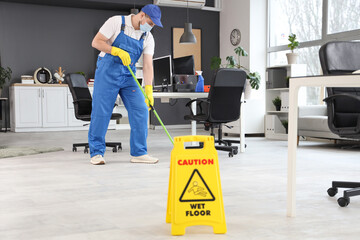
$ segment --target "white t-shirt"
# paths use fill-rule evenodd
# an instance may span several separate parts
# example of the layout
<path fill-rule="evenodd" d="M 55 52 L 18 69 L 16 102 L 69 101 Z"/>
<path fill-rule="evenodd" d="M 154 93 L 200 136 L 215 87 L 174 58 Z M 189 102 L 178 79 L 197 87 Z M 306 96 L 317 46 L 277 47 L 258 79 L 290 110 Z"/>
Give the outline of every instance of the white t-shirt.
<path fill-rule="evenodd" d="M 100 29 L 99 32 L 109 39 L 108 42 L 111 46 L 115 40 L 118 35 L 121 31 L 122 20 L 122 16 L 118 15 L 119 16 L 114 16 L 108 19 L 103 25 Z M 131 16 L 134 14 L 130 14 L 132 15 L 125 16 L 125 28 L 124 32 L 126 35 L 138 40 L 140 39 L 143 33 L 143 31 L 139 30 L 135 30 L 133 26 L 131 20 Z M 148 32 L 145 37 L 143 44 L 143 54 L 147 54 L 152 55 L 154 54 L 154 50 L 155 44 L 154 39 L 151 33 L 149 32 Z M 98 55 L 101 57 L 105 56 L 105 52 L 102 52 Z"/>

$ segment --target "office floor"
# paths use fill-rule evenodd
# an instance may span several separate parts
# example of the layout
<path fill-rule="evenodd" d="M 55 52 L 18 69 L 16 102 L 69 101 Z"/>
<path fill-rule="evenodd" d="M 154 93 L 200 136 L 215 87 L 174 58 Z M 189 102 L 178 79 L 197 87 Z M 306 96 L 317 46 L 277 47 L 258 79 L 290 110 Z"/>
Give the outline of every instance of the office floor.
<path fill-rule="evenodd" d="M 171 144 L 162 130 L 149 131 L 149 152 L 160 158 L 160 163 L 155 165 L 129 164 L 129 146 L 128 142 L 129 130 L 114 130 L 108 132 L 108 140 L 119 140 L 123 142 L 123 152 L 115 153 L 108 150 L 105 156 L 108 163 L 103 166 L 92 166 L 89 162 L 89 157 L 80 150 L 75 153 L 71 152 L 71 143 L 84 141 L 88 132 L 16 133 L 0 133 L 0 145 L 23 146 L 43 145 L 64 147 L 65 151 L 13 158 L 0 159 L 0 239 L 28 240 L 33 239 L 41 240 L 104 239 L 108 240 L 117 239 L 250 239 L 287 239 L 359 239 L 360 205 L 360 197 L 354 197 L 348 207 L 340 209 L 335 198 L 328 197 L 326 191 L 333 179 L 341 180 L 360 181 L 360 149 L 342 150 L 332 144 L 316 142 L 301 142 L 298 149 L 297 180 L 297 218 L 286 218 L 287 143 L 283 141 L 272 141 L 261 138 L 247 138 L 247 146 L 246 153 L 240 153 L 232 158 L 228 158 L 226 153 L 219 152 L 220 167 L 225 210 L 228 232 L 224 235 L 213 235 L 211 226 L 188 227 L 185 236 L 173 238 L 170 234 L 170 225 L 165 223 Z M 172 136 L 186 135 L 190 130 L 170 130 Z"/>

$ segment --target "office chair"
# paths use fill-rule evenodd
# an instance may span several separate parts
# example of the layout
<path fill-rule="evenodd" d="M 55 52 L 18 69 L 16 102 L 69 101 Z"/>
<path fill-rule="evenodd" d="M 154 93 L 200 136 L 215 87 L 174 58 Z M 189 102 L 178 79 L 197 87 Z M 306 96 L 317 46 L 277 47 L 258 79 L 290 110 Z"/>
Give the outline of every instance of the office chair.
<path fill-rule="evenodd" d="M 89 122 L 91 119 L 92 103 L 92 99 L 86 80 L 84 76 L 80 74 L 68 74 L 65 76 L 65 80 L 68 85 L 73 98 L 74 110 L 76 119 Z M 112 148 L 113 152 L 117 152 L 117 150 L 122 150 L 121 142 L 106 142 L 106 146 Z M 88 143 L 73 143 L 73 152 L 77 152 L 77 147 L 85 147 L 84 153 L 88 153 L 89 145 Z M 112 120 L 116 120 L 122 118 L 122 115 L 118 113 L 113 113 L 111 117 Z M 83 126 L 90 124 L 88 123 Z M 115 104 L 114 108 L 117 105 Z"/>
<path fill-rule="evenodd" d="M 218 69 L 214 76 L 211 86 L 208 98 L 206 99 L 196 99 L 187 103 L 186 106 L 190 108 L 191 114 L 184 117 L 185 120 L 194 120 L 205 125 L 205 130 L 211 129 L 211 134 L 215 139 L 214 128 L 218 128 L 218 139 L 214 142 L 220 144 L 215 146 L 215 149 L 229 152 L 229 157 L 232 157 L 238 153 L 238 146 L 232 146 L 232 143 L 240 143 L 240 141 L 222 139 L 222 124 L 238 120 L 240 116 L 241 97 L 245 89 L 246 75 L 245 71 L 238 69 L 227 69 Z M 194 101 L 197 102 L 197 106 L 200 111 L 198 114 L 194 115 L 191 109 L 191 105 Z"/>
<path fill-rule="evenodd" d="M 328 124 L 331 131 L 341 137 L 346 138 L 360 140 L 360 88 L 353 88 L 333 87 L 331 88 L 327 88 L 328 97 L 323 100 L 327 103 L 328 119 Z M 324 75 L 336 75 L 351 74 L 352 72 L 360 69 L 360 42 L 328 42 L 320 48 L 319 52 L 320 62 Z M 328 195 L 332 197 L 336 195 L 338 191 L 338 188 L 350 188 L 349 190 L 345 190 L 343 196 L 338 199 L 338 204 L 342 207 L 347 206 L 350 202 L 350 197 L 360 195 L 360 182 L 350 182 L 332 181 L 332 187 L 328 189 Z"/>

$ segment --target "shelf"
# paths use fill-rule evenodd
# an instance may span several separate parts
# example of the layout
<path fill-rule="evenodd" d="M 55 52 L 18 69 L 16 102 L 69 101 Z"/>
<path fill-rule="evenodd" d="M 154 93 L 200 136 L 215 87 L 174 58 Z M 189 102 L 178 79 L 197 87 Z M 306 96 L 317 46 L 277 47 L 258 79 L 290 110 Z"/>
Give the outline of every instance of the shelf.
<path fill-rule="evenodd" d="M 267 134 L 266 137 L 267 139 L 282 140 L 287 140 L 288 138 L 288 134 L 282 133 L 270 133 L 272 134 Z"/>
<path fill-rule="evenodd" d="M 266 89 L 266 90 L 273 91 L 289 91 L 289 88 L 274 88 L 270 89 Z"/>
<path fill-rule="evenodd" d="M 267 113 L 271 113 L 280 114 L 288 114 L 288 111 L 267 111 Z"/>

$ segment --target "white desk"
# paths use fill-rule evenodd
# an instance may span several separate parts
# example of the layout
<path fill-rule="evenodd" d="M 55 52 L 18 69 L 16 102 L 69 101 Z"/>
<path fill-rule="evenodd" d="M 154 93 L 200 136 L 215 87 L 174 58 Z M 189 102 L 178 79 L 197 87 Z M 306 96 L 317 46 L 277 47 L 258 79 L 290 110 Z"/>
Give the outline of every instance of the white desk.
<path fill-rule="evenodd" d="M 208 97 L 208 93 L 204 92 L 153 92 L 153 97 L 156 98 L 166 99 L 185 98 L 190 98 L 191 100 L 199 98 L 206 98 Z M 242 112 L 242 108 L 241 106 L 240 120 L 239 118 L 240 124 L 240 152 L 245 152 L 245 137 L 244 124 L 244 120 Z M 191 121 L 191 133 L 192 135 L 196 135 L 196 121 Z M 192 102 L 191 108 L 194 114 L 196 114 L 196 102 Z M 155 108 L 156 110 L 156 105 Z"/>
<path fill-rule="evenodd" d="M 289 101 L 289 120 L 288 143 L 288 170 L 287 193 L 287 216 L 292 217 L 296 217 L 296 208 L 295 204 L 296 192 L 296 161 L 297 139 L 297 131 L 298 127 L 297 123 L 298 117 L 298 94 L 299 88 L 304 86 L 321 87 L 360 87 L 360 74 L 352 74 L 354 75 L 331 76 L 323 76 L 290 78 Z"/>

